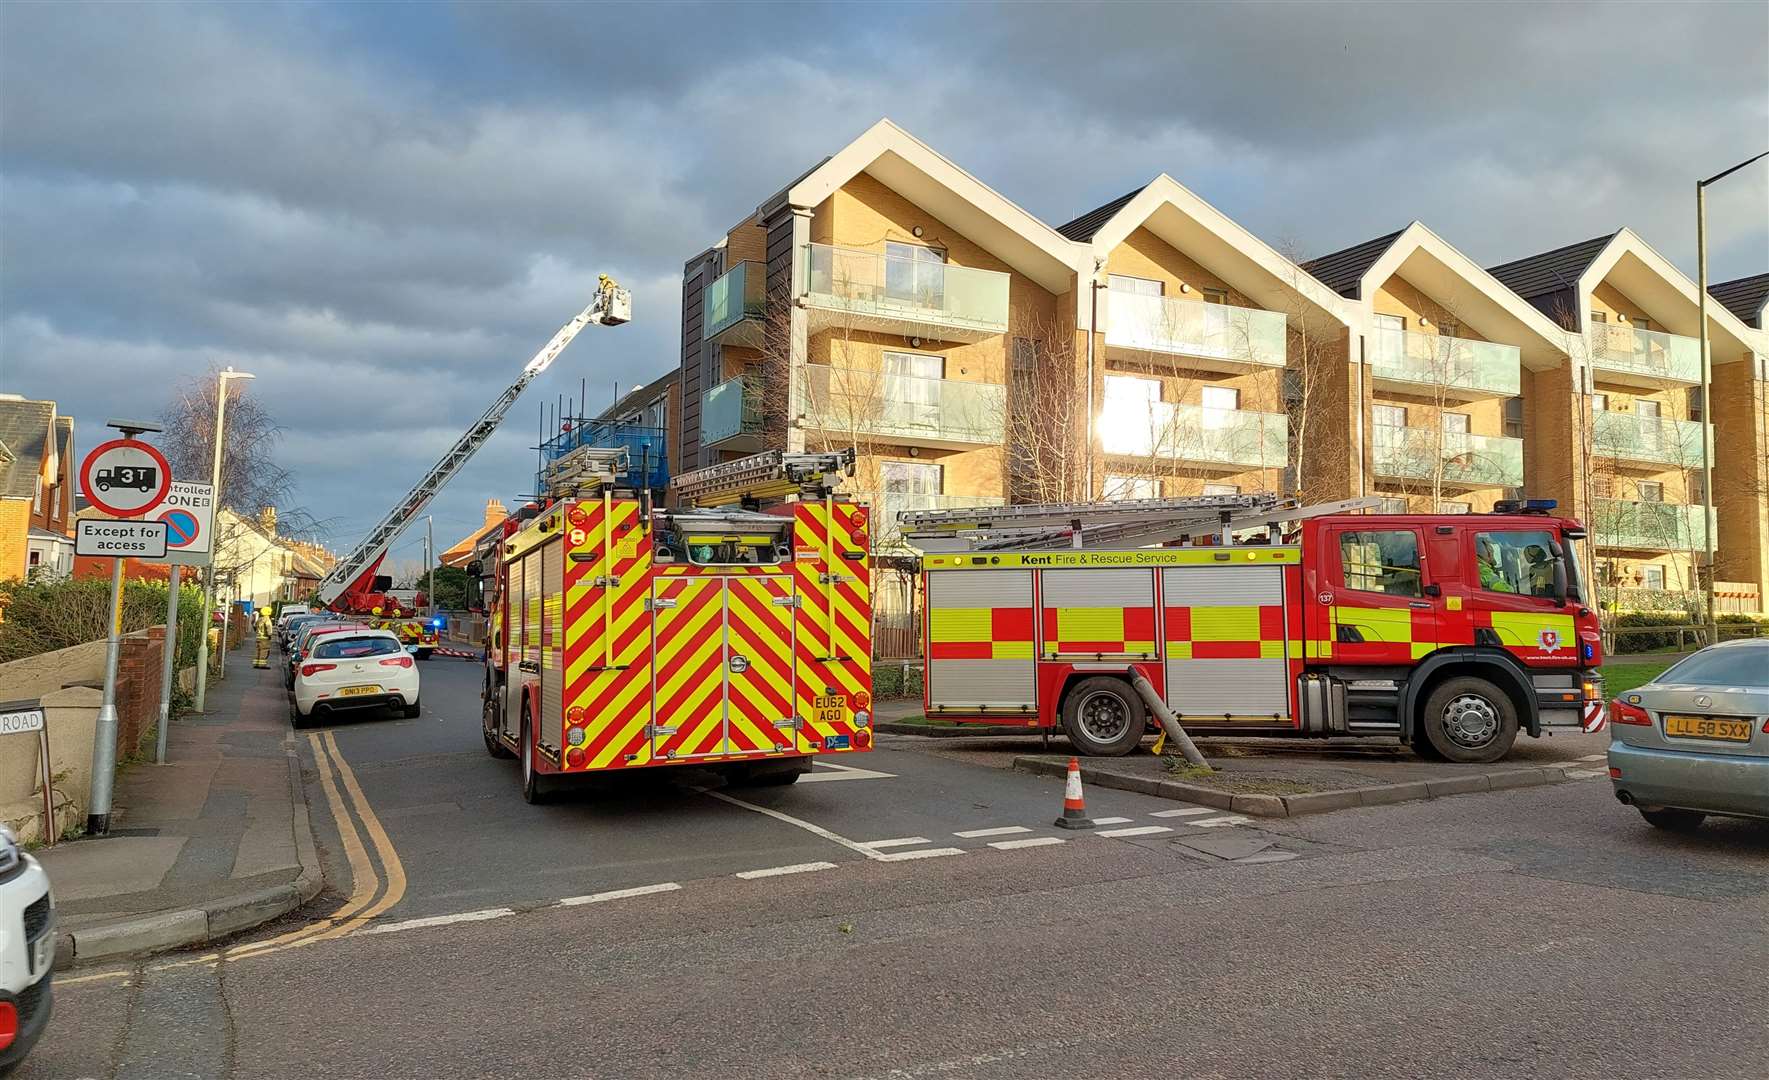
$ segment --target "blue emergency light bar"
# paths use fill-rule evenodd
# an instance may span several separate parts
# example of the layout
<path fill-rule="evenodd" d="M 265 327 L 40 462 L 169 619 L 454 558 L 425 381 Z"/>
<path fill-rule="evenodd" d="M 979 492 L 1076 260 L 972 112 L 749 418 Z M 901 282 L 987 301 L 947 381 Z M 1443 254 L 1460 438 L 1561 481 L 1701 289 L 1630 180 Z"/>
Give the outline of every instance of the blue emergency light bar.
<path fill-rule="evenodd" d="M 1545 515 L 1557 508 L 1557 499 L 1527 499 L 1525 500 L 1499 500 L 1495 502 L 1492 512 L 1498 514 L 1538 514 Z"/>

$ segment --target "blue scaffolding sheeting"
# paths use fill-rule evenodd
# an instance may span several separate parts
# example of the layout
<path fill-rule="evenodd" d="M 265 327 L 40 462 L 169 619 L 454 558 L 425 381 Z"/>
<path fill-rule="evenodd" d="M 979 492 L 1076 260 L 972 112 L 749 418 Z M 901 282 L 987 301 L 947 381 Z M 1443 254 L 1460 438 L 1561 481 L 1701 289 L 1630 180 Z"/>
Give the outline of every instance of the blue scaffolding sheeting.
<path fill-rule="evenodd" d="M 618 482 L 620 486 L 651 489 L 656 491 L 667 490 L 669 478 L 665 429 L 635 424 L 593 420 L 571 421 L 570 428 L 541 445 L 541 472 L 537 474 L 535 491 L 545 491 L 545 469 L 561 457 L 580 447 L 626 448 L 630 467 Z"/>

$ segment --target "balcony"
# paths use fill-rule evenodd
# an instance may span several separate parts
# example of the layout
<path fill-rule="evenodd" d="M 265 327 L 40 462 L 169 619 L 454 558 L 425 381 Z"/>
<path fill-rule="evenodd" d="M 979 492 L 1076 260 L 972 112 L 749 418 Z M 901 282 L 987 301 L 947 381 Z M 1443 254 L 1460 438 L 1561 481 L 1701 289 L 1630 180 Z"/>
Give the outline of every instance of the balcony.
<path fill-rule="evenodd" d="M 1700 422 L 1672 420 L 1618 412 L 1598 411 L 1594 414 L 1593 455 L 1621 462 L 1689 468 L 1699 466 L 1703 456 L 1703 426 Z"/>
<path fill-rule="evenodd" d="M 1669 383 L 1696 385 L 1701 381 L 1701 363 L 1698 339 L 1656 331 L 1636 329 L 1628 324 L 1594 323 L 1590 326 L 1591 361 L 1599 380 L 1646 388 L 1657 388 Z"/>
<path fill-rule="evenodd" d="M 1520 487 L 1523 483 L 1523 445 L 1521 439 L 1498 436 L 1486 436 L 1432 429 L 1376 425 L 1371 428 L 1372 470 L 1376 476 L 1389 479 L 1429 482 L 1440 475 L 1443 485 L 1460 489 L 1496 487 Z"/>
<path fill-rule="evenodd" d="M 701 412 L 701 440 L 705 447 L 733 450 L 756 450 L 761 448 L 762 414 L 761 389 L 758 381 L 748 376 L 738 376 L 718 384 L 703 394 Z"/>
<path fill-rule="evenodd" d="M 812 364 L 800 370 L 801 411 L 805 428 L 873 441 L 948 449 L 967 449 L 1003 443 L 1006 418 L 1006 387 L 996 384 L 906 376 L 883 372 Z"/>
<path fill-rule="evenodd" d="M 949 341 L 975 341 L 1006 332 L 1008 318 L 1009 274 L 923 261 L 887 257 L 883 254 L 812 243 L 800 249 L 806 291 L 802 299 L 809 312 L 808 330 L 855 329 Z"/>
<path fill-rule="evenodd" d="M 876 549 L 905 549 L 897 521 L 897 514 L 904 511 L 941 510 L 972 507 L 1005 505 L 1005 498 L 988 496 L 956 495 L 893 491 L 871 491 L 858 493 L 854 498 L 869 505 L 872 511 L 874 545 Z"/>
<path fill-rule="evenodd" d="M 1447 335 L 1389 331 L 1376 333 L 1372 340 L 1371 374 L 1375 387 L 1395 393 L 1430 396 L 1434 399 L 1461 402 L 1517 396 L 1520 388 L 1520 350 L 1515 346 L 1459 338 Z"/>
<path fill-rule="evenodd" d="M 724 345 L 760 347 L 762 340 L 762 319 L 765 309 L 765 267 L 759 263 L 746 261 L 737 264 L 713 282 L 703 294 L 703 340 Z"/>
<path fill-rule="evenodd" d="M 1181 357 L 1191 362 L 1186 366 L 1234 373 L 1285 366 L 1286 359 L 1286 318 L 1282 313 L 1208 302 L 1112 291 L 1107 298 L 1106 343 L 1110 356 L 1143 362 Z"/>
<path fill-rule="evenodd" d="M 1651 502 L 1633 502 L 1609 499 L 1594 499 L 1592 517 L 1587 523 L 1595 547 L 1649 551 L 1705 550 L 1707 542 L 1704 520 L 1711 523 L 1702 506 Z"/>
<path fill-rule="evenodd" d="M 1163 402 L 1107 401 L 1099 425 L 1104 453 L 1118 457 L 1177 462 L 1206 471 L 1231 473 L 1260 468 L 1282 468 L 1287 462 L 1288 421 L 1284 415 Z"/>

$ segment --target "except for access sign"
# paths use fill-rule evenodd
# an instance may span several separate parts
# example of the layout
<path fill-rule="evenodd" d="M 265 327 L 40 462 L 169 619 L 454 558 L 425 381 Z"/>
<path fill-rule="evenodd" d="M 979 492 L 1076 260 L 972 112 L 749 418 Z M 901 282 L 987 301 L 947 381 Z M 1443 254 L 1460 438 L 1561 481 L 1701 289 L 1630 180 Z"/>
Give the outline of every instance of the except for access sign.
<path fill-rule="evenodd" d="M 117 439 L 102 444 L 89 453 L 82 464 L 80 478 L 82 491 L 93 506 L 118 518 L 138 517 L 155 508 L 166 498 L 171 482 L 171 469 L 164 455 L 150 444 L 134 439 Z"/>
<path fill-rule="evenodd" d="M 150 559 L 162 559 L 167 555 L 168 525 L 162 521 L 84 519 L 77 522 L 76 554 L 80 556 Z"/>

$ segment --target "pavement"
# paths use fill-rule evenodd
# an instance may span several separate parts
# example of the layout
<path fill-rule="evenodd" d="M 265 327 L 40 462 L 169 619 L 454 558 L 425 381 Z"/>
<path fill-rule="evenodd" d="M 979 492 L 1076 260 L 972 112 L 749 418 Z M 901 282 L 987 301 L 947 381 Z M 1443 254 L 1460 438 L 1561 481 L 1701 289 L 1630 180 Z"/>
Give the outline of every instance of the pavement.
<path fill-rule="evenodd" d="M 111 832 L 105 837 L 70 841 L 36 852 L 49 874 L 58 904 L 58 967 L 220 939 L 280 917 L 312 899 L 321 886 L 320 867 L 277 671 L 252 669 L 249 648 L 228 656 L 228 677 L 209 691 L 206 714 L 175 719 L 168 732 L 168 764 L 136 763 L 120 772 L 114 794 Z"/>
<path fill-rule="evenodd" d="M 365 717 L 302 733 L 297 743 L 328 888 L 312 905 L 226 944 L 58 973 L 55 1018 L 19 1077 L 472 1078 L 494 1075 L 681 1077 L 1361 1076 L 1756 1077 L 1769 1074 L 1769 1040 L 1729 1002 L 1755 1002 L 1769 956 L 1769 823 L 1714 820 L 1688 836 L 1652 830 L 1598 779 L 1271 820 L 1119 790 L 1088 788 L 1094 831 L 1055 829 L 1063 783 L 1010 768 L 1014 750 L 952 748 L 957 741 L 885 735 L 874 752 L 836 757 L 788 788 L 718 788 L 688 770 L 591 779 L 549 806 L 522 803 L 515 763 L 488 757 L 478 734 L 475 664 L 430 660 L 420 718 Z"/>

